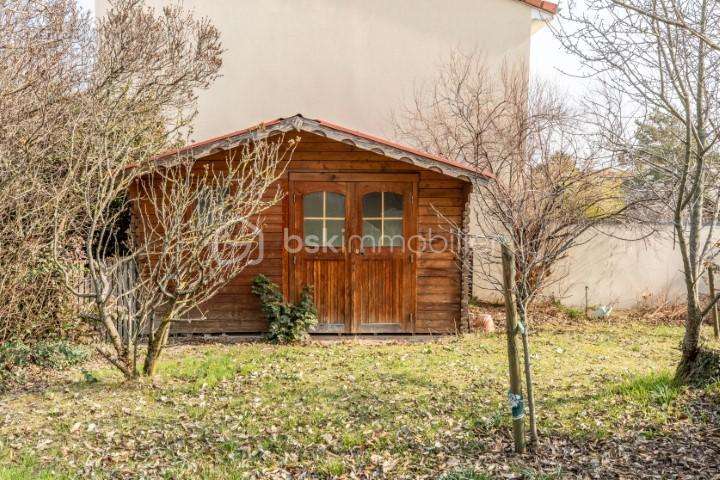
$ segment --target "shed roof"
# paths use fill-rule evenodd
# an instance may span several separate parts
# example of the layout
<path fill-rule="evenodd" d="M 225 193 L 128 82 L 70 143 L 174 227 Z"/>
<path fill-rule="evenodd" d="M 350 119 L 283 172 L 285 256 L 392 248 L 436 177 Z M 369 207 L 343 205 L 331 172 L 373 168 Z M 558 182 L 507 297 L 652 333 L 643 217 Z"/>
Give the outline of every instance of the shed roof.
<path fill-rule="evenodd" d="M 479 170 L 472 166 L 387 140 L 365 133 L 340 126 L 324 120 L 307 118 L 300 114 L 289 117 L 276 119 L 223 135 L 191 144 L 181 148 L 161 153 L 155 157 L 155 161 L 163 161 L 179 155 L 187 155 L 195 159 L 200 159 L 215 153 L 232 149 L 250 140 L 256 140 L 292 131 L 302 131 L 321 136 L 354 146 L 358 148 L 457 178 L 468 180 L 472 177 L 479 175 L 489 178 L 493 177 L 491 172 Z"/>

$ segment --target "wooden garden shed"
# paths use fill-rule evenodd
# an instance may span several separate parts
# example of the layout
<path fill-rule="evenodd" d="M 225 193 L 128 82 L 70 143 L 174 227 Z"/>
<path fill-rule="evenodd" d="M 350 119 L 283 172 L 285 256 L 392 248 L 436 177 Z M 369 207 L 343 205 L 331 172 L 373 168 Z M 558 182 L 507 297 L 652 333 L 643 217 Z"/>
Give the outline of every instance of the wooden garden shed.
<path fill-rule="evenodd" d="M 239 148 L 259 134 L 269 137 L 285 134 L 284 138 L 301 138 L 279 182 L 285 194 L 282 201 L 262 213 L 263 248 L 262 261 L 246 269 L 203 307 L 205 319 L 191 322 L 178 322 L 174 328 L 175 333 L 239 333 L 262 332 L 267 328 L 258 300 L 251 292 L 251 282 L 262 273 L 280 286 L 286 298 L 294 300 L 304 285 L 312 285 L 319 314 L 317 333 L 392 333 L 452 333 L 466 325 L 470 285 L 456 254 L 462 249 L 452 229 L 468 229 L 468 204 L 472 179 L 478 173 L 471 167 L 324 121 L 295 115 L 201 142 L 161 155 L 160 161 L 182 153 L 202 162 L 225 161 L 229 150 Z M 299 238 L 316 248 L 288 249 L 288 238 Z"/>

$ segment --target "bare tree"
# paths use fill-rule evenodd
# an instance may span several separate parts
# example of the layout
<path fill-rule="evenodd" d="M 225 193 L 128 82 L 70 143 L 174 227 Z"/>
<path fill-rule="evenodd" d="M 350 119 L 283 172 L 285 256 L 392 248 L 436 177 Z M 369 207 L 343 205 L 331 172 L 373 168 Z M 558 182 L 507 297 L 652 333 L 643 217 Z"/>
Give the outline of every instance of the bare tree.
<path fill-rule="evenodd" d="M 505 67 L 493 72 L 478 56 L 455 53 L 432 89 L 419 92 L 402 119 L 396 122 L 398 133 L 425 149 L 471 165 L 478 171 L 490 171 L 495 177 L 489 181 L 479 175 L 474 179 L 471 209 L 474 221 L 467 233 L 458 228 L 464 240 L 474 244 L 476 273 L 483 287 L 503 292 L 500 244 L 505 244 L 513 251 L 515 259 L 514 297 L 517 304 L 519 329 L 524 345 L 525 370 L 532 443 L 537 444 L 538 438 L 532 384 L 528 331 L 529 305 L 560 277 L 554 268 L 571 249 L 591 237 L 591 230 L 604 222 L 619 220 L 632 204 L 623 193 L 623 177 L 614 170 L 603 166 L 597 153 L 587 147 L 580 125 L 582 119 L 555 90 L 544 84 L 528 85 L 528 75 L 524 70 Z"/>
<path fill-rule="evenodd" d="M 152 154 L 185 140 L 195 109 L 195 91 L 206 87 L 218 76 L 222 51 L 217 30 L 204 19 L 195 19 L 178 7 L 167 7 L 158 12 L 146 7 L 141 0 L 117 0 L 106 17 L 95 24 L 74 0 L 5 0 L 0 3 L 0 282 L 2 334 L 43 333 L 37 326 L 43 316 L 54 315 L 48 295 L 59 294 L 58 268 L 68 274 L 69 264 L 87 259 L 86 249 L 75 247 L 77 242 L 63 244 L 62 258 L 51 258 L 50 245 L 58 223 L 51 222 L 58 202 L 70 211 L 84 200 L 86 192 L 108 187 L 97 196 L 121 190 L 104 182 L 133 162 L 145 166 Z M 83 228 L 82 220 L 61 222 L 69 228 Z M 75 239 L 73 230 L 58 235 L 65 240 Z M 95 162 L 92 176 L 83 162 Z M 122 197 L 113 201 L 122 206 Z"/>
<path fill-rule="evenodd" d="M 271 188 L 283 171 L 284 160 L 292 151 L 293 139 L 289 146 L 277 141 L 258 141 L 229 156 L 227 161 L 204 165 L 200 170 L 191 162 L 180 168 L 176 167 L 161 170 L 138 182 L 139 189 L 134 209 L 137 226 L 132 251 L 141 264 L 138 288 L 140 331 L 147 331 L 148 349 L 143 372 L 148 375 L 154 374 L 159 356 L 166 343 L 173 322 L 188 320 L 187 315 L 202 315 L 202 305 L 252 262 L 262 260 L 262 212 L 282 198 L 283 192 L 278 188 Z"/>
<path fill-rule="evenodd" d="M 588 0 L 582 13 L 571 10 L 565 15 L 558 33 L 566 48 L 580 59 L 585 71 L 581 73 L 595 78 L 603 95 L 594 98 L 593 105 L 605 145 L 626 162 L 628 168 L 640 173 L 647 191 L 652 193 L 655 210 L 672 223 L 679 253 L 682 257 L 687 305 L 687 319 L 681 359 L 676 374 L 678 381 L 687 381 L 692 378 L 701 353 L 700 330 L 703 318 L 711 311 L 718 298 L 703 303 L 699 294 L 700 280 L 705 265 L 719 255 L 715 231 L 718 220 L 718 202 L 720 191 L 717 145 L 719 136 L 720 52 L 713 46 L 720 37 L 720 3 L 709 0 L 679 2 L 675 0 Z M 653 115 L 662 115 L 670 118 L 677 136 L 671 140 L 680 148 L 666 149 L 647 148 L 638 138 L 635 126 Z M 662 174 L 644 176 L 648 170 Z"/>
<path fill-rule="evenodd" d="M 612 4 L 627 10 L 640 14 L 653 20 L 667 25 L 685 30 L 692 35 L 696 37 L 704 43 L 710 48 L 716 50 L 720 50 L 720 45 L 717 38 L 710 37 L 706 32 L 697 29 L 695 24 L 688 22 L 683 13 L 685 5 L 678 0 L 670 0 L 666 2 L 642 2 L 619 0 L 612 0 Z M 716 17 L 708 19 L 716 24 L 720 19 Z"/>
<path fill-rule="evenodd" d="M 91 27 L 88 15 L 81 12 L 73 0 L 60 1 L 0 0 L 0 299 L 0 339 L 9 338 L 37 337 L 51 330 L 57 332 L 62 321 L 63 288 L 54 276 L 47 253 L 47 240 L 50 236 L 49 216 L 52 199 L 52 183 L 65 172 L 60 152 L 64 151 L 69 135 L 68 127 L 76 113 L 70 104 L 87 77 L 89 59 L 82 54 L 91 43 Z"/>
<path fill-rule="evenodd" d="M 202 317 L 202 305 L 256 258 L 261 244 L 261 212 L 281 198 L 282 191 L 269 189 L 282 172 L 283 158 L 293 148 L 276 141 L 259 140 L 229 155 L 226 160 L 197 164 L 191 158 L 178 157 L 170 164 L 153 165 L 139 172 L 133 164 L 122 170 L 99 168 L 96 160 L 78 159 L 78 174 L 68 179 L 94 186 L 85 190 L 82 201 L 70 209 L 59 200 L 55 215 L 57 226 L 56 252 L 61 253 L 66 243 L 58 236 L 65 231 L 79 237 L 88 259 L 88 274 L 92 288 L 90 293 L 75 291 L 76 296 L 90 299 L 92 307 L 83 317 L 107 333 L 111 341 L 112 353 L 100 347 L 101 354 L 129 379 L 139 375 L 138 354 L 140 342 L 148 341 L 141 373 L 150 376 L 155 373 L 158 360 L 167 342 L 173 322 L 188 321 Z M 132 213 L 131 233 L 119 245 L 116 230 L 118 219 L 126 210 Z M 135 283 L 124 290 L 116 288 L 118 274 L 130 268 L 139 270 Z M 130 322 L 134 327 L 123 338 L 118 325 L 119 321 Z M 130 299 L 136 307 L 131 310 L 117 307 L 127 304 Z M 72 289 L 71 276 L 67 271 L 67 286 Z"/>
<path fill-rule="evenodd" d="M 128 378 L 138 377 L 139 343 L 146 337 L 148 341 L 142 373 L 153 375 L 173 323 L 192 314 L 201 315 L 201 306 L 251 261 L 259 233 L 257 215 L 280 198 L 281 192 L 266 192 L 282 171 L 282 159 L 288 145 L 259 138 L 223 161 L 198 169 L 191 158 L 178 155 L 169 162 L 158 163 L 154 158 L 161 151 L 185 141 L 196 112 L 196 91 L 208 87 L 219 73 L 221 50 L 218 31 L 204 19 L 196 19 L 178 7 L 167 7 L 158 12 L 135 0 L 118 0 L 93 30 L 79 30 L 92 39 L 80 54 L 91 59 L 79 85 L 69 97 L 65 108 L 71 112 L 65 132 L 67 136 L 54 151 L 63 166 L 62 174 L 51 183 L 52 254 L 68 289 L 91 306 L 82 317 L 108 335 L 112 350 L 100 347 L 99 352 Z M 67 259 L 77 251 L 85 262 L 91 291 L 79 291 Z M 129 267 L 138 268 L 137 281 L 120 289 L 116 282 Z M 117 326 L 126 321 L 135 327 L 124 337 Z M 132 213 L 131 233 L 126 232 L 123 222 Z M 122 308 L 132 299 L 133 309 Z"/>
<path fill-rule="evenodd" d="M 109 282 L 131 244 L 123 241 L 119 222 L 127 213 L 127 191 L 135 175 L 151 172 L 155 168 L 151 159 L 157 152 L 184 141 L 196 112 L 196 91 L 207 87 L 218 76 L 222 51 L 217 30 L 204 19 L 196 19 L 178 7 L 167 7 L 159 11 L 145 7 L 140 0 L 118 0 L 96 25 L 70 0 L 37 1 L 2 1 L 2 70 L 0 81 L 3 138 L 0 142 L 0 164 L 4 172 L 0 195 L 3 240 L 9 239 L 1 255 L 9 266 L 51 245 L 56 266 L 64 275 L 66 285 L 73 290 L 75 278 L 69 263 L 79 259 L 87 262 L 93 292 L 79 295 L 92 299 L 97 311 L 88 316 L 108 330 L 116 352 L 106 356 L 127 375 L 131 376 L 128 346 L 112 331 L 107 302 L 113 289 Z M 24 280 L 22 269 L 3 273 L 2 288 L 13 293 Z"/>

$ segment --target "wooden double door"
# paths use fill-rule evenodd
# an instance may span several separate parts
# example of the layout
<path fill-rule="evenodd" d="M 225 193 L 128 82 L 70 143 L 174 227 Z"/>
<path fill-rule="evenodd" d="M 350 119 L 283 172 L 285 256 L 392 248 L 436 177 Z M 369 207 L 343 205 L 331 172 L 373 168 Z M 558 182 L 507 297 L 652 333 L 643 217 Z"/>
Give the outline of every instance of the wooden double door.
<path fill-rule="evenodd" d="M 413 174 L 295 174 L 290 176 L 290 226 L 286 244 L 289 256 L 291 297 L 296 299 L 305 285 L 312 285 L 319 316 L 318 333 L 395 333 L 412 332 L 414 328 L 415 294 L 415 259 L 410 242 L 417 232 L 416 203 L 417 177 Z"/>

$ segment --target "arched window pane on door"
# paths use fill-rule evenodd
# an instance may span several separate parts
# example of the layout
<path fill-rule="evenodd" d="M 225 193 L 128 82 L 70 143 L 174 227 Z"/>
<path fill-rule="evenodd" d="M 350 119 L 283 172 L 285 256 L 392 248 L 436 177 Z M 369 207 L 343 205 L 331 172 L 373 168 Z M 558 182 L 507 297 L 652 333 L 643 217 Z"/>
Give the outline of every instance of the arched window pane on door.
<path fill-rule="evenodd" d="M 389 247 L 403 246 L 403 195 L 392 192 L 372 192 L 364 195 L 362 200 L 363 210 L 363 246 L 368 247 L 391 246 Z"/>
<path fill-rule="evenodd" d="M 303 196 L 303 229 L 305 246 L 329 246 L 338 247 L 343 245 L 345 222 L 345 195 L 333 192 L 314 192 Z"/>

